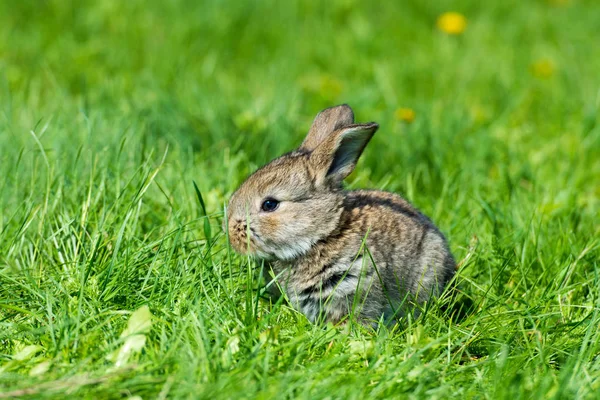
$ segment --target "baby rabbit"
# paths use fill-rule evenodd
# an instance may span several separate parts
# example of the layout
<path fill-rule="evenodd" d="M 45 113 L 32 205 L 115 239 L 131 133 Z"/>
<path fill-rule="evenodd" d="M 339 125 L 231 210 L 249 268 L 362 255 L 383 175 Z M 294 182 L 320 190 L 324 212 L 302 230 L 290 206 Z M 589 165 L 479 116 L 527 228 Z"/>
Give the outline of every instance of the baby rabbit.
<path fill-rule="evenodd" d="M 308 134 L 299 148 L 274 160 L 249 176 L 230 199 L 224 224 L 228 231 L 230 243 L 237 252 L 268 259 L 271 279 L 277 280 L 269 287 L 283 290 L 294 308 L 305 314 L 310 321 L 341 322 L 350 314 L 363 324 L 375 324 L 382 316 L 389 321 L 413 311 L 415 307 L 440 293 L 455 272 L 455 262 L 443 235 L 430 220 L 404 199 L 393 193 L 371 190 L 344 191 L 341 183 L 353 170 L 363 150 L 378 128 L 376 123 L 355 124 L 352 109 L 346 104 L 324 110 L 317 115 Z"/>

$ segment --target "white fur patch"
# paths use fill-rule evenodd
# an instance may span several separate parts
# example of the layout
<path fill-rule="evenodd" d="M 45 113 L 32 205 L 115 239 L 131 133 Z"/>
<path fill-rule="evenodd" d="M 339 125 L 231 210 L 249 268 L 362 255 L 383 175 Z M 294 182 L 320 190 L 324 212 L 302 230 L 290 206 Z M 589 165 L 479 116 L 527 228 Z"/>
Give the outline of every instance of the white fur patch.
<path fill-rule="evenodd" d="M 310 250 L 314 243 L 309 239 L 301 239 L 288 243 L 290 244 L 280 248 L 275 249 L 271 252 L 276 258 L 287 261 L 295 259 L 304 254 Z"/>

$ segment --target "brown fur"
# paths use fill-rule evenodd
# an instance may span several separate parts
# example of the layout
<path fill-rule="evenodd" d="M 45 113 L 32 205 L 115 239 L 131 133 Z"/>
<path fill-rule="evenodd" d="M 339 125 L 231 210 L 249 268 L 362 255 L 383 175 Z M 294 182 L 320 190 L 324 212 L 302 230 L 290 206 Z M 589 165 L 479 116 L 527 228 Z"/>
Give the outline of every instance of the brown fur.
<path fill-rule="evenodd" d="M 278 158 L 252 174 L 233 195 L 229 203 L 227 225 L 231 244 L 237 252 L 256 255 L 271 261 L 273 277 L 295 307 L 313 321 L 322 318 L 326 321 L 337 322 L 345 318 L 353 309 L 359 320 L 369 324 L 383 316 L 388 319 L 405 313 L 409 305 L 420 304 L 439 294 L 454 273 L 455 263 L 444 237 L 431 221 L 405 200 L 395 194 L 379 191 L 343 191 L 341 185 L 344 178 L 352 172 L 360 155 L 378 127 L 376 123 L 354 124 L 352 110 L 346 105 L 323 110 L 316 118 L 306 139 L 298 150 Z M 275 211 L 263 212 L 261 206 L 266 197 L 278 200 L 280 205 Z"/>

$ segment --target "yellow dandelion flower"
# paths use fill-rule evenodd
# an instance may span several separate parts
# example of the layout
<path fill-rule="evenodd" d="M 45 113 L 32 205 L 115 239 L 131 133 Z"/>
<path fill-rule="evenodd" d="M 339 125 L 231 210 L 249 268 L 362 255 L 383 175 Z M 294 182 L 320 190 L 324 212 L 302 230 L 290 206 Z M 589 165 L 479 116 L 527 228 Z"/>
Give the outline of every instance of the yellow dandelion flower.
<path fill-rule="evenodd" d="M 531 65 L 531 71 L 533 75 L 539 78 L 549 78 L 553 76 L 555 71 L 555 64 L 551 61 L 546 59 L 542 59 L 535 62 Z"/>
<path fill-rule="evenodd" d="M 465 16 L 457 12 L 446 12 L 439 16 L 437 23 L 437 27 L 442 31 L 448 34 L 453 35 L 457 35 L 462 33 L 466 30 L 467 21 Z"/>
<path fill-rule="evenodd" d="M 411 123 L 415 120 L 416 114 L 414 110 L 410 108 L 399 108 L 395 111 L 394 115 L 396 119 L 407 123 Z"/>

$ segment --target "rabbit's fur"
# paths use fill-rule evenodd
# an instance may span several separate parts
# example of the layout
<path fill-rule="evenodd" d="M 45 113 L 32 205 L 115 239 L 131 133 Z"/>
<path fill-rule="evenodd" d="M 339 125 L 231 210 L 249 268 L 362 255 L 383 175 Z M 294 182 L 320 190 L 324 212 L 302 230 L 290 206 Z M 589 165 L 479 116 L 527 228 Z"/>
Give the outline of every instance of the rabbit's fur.
<path fill-rule="evenodd" d="M 251 175 L 233 195 L 228 205 L 226 225 L 232 247 L 240 253 L 254 255 L 269 260 L 272 289 L 281 288 L 295 308 L 303 313 L 313 322 L 320 319 L 335 323 L 343 320 L 352 312 L 361 322 L 369 324 L 380 319 L 382 314 L 387 320 L 405 314 L 409 305 L 421 304 L 441 292 L 454 273 L 455 263 L 445 238 L 431 221 L 405 200 L 393 193 L 366 190 L 344 191 L 341 183 L 353 170 L 359 157 L 378 127 L 377 123 L 355 124 L 352 109 L 346 105 L 326 109 L 317 115 L 307 136 L 299 148 L 274 160 Z M 266 198 L 278 203 L 276 210 L 264 211 Z"/>

